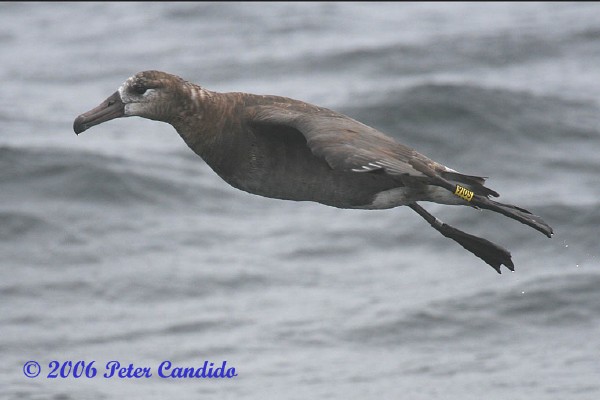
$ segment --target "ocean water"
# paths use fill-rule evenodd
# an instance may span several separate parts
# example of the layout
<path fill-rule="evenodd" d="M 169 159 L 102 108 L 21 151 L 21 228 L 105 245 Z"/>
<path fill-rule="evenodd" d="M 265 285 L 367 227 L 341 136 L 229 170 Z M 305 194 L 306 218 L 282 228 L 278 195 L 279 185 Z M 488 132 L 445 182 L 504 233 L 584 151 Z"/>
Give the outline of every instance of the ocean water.
<path fill-rule="evenodd" d="M 3 399 L 213 398 L 232 399 L 369 399 L 600 399 L 600 184 L 600 3 L 170 3 L 0 3 L 0 338 L 0 386 Z M 517 270 L 497 275 L 490 267 L 432 229 L 407 207 L 383 211 L 342 210 L 311 203 L 281 201 L 254 196 L 229 187 L 188 148 L 169 125 L 136 118 L 111 121 L 77 136 L 72 131 L 73 118 L 99 104 L 130 76 L 145 69 L 165 70 L 212 90 L 284 95 L 339 110 L 392 136 L 436 160 L 464 173 L 489 176 L 488 185 L 501 194 L 500 200 L 533 210 L 556 229 L 552 240 L 525 226 L 490 212 L 424 203 L 425 207 L 444 221 L 509 248 Z M 157 372 L 163 360 L 183 368 L 201 368 L 205 362 L 236 369 L 234 378 L 161 378 Z M 150 378 L 104 377 L 109 361 L 152 370 Z M 36 368 L 24 364 L 36 360 L 42 371 L 35 379 L 24 376 Z"/>

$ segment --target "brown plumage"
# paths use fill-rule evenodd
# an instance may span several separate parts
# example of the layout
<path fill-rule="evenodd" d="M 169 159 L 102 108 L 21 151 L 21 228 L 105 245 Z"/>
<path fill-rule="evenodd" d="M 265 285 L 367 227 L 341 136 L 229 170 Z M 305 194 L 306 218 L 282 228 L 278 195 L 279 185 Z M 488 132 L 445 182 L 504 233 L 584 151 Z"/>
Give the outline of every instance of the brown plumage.
<path fill-rule="evenodd" d="M 462 174 L 434 161 L 372 128 L 337 112 L 289 98 L 238 93 L 219 93 L 209 91 L 173 75 L 158 71 L 143 71 L 131 77 L 111 96 L 97 107 L 77 117 L 74 123 L 74 131 L 78 134 L 93 126 L 117 117 L 138 116 L 170 123 L 189 146 L 225 181 L 236 188 L 262 196 L 289 200 L 312 201 L 341 208 L 381 209 L 407 205 L 428 221 L 432 227 L 484 260 L 499 272 L 502 263 L 513 271 L 514 267 L 508 251 L 486 240 L 458 230 L 438 220 L 418 205 L 417 201 L 431 201 L 444 204 L 467 205 L 493 210 L 528 225 L 550 237 L 553 231 L 542 219 L 521 208 L 492 201 L 489 196 L 497 197 L 498 193 L 484 186 L 485 178 Z"/>

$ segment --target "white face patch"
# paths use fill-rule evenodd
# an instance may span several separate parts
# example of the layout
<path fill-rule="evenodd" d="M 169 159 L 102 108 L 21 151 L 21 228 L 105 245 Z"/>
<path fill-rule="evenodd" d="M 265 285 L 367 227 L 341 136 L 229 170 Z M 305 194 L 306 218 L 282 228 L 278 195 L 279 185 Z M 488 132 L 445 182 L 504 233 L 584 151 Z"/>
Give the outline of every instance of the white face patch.
<path fill-rule="evenodd" d="M 137 111 L 136 107 L 131 107 L 137 105 L 137 103 L 132 103 L 130 97 L 127 93 L 125 89 L 126 85 L 127 87 L 128 82 L 131 78 L 130 79 L 120 86 L 118 90 L 121 100 L 124 104 L 124 115 L 127 116 L 132 116 L 136 115 L 135 111 Z"/>
<path fill-rule="evenodd" d="M 144 103 L 125 103 L 124 110 L 125 117 L 126 116 L 141 116 L 144 108 Z"/>
<path fill-rule="evenodd" d="M 150 100 L 156 93 L 156 89 L 148 89 L 141 95 L 133 95 L 129 93 L 126 89 L 130 85 L 134 78 L 135 77 L 131 77 L 124 82 L 119 88 L 118 90 L 121 100 L 124 104 L 124 116 L 141 116 L 145 107 L 145 103 L 152 101 Z"/>
<path fill-rule="evenodd" d="M 125 87 L 127 86 L 127 82 L 132 78 L 130 78 L 118 88 L 119 95 L 123 103 L 127 104 L 129 101 L 130 100 L 125 91 Z"/>

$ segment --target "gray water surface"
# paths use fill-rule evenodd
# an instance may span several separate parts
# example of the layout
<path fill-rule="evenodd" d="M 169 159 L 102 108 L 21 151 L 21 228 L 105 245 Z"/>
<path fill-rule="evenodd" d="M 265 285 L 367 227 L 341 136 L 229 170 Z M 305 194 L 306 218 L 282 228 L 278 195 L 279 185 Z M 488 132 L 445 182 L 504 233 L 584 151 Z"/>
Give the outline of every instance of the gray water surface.
<path fill-rule="evenodd" d="M 600 4 L 589 3 L 168 3 L 0 3 L 0 253 L 0 387 L 5 399 L 215 398 L 230 399 L 600 399 L 600 274 L 598 253 L 600 142 Z M 229 187 L 166 124 L 134 118 L 111 121 L 76 137 L 72 130 L 73 118 L 103 101 L 129 76 L 146 69 L 165 70 L 215 91 L 241 91 L 292 97 L 341 111 L 392 136 L 460 172 L 485 176 L 504 201 L 535 211 L 556 229 L 552 240 L 517 222 L 489 212 L 430 204 L 423 204 L 443 221 L 511 249 L 517 272 L 497 275 L 490 267 L 432 229 L 408 208 L 380 211 L 341 210 L 312 203 L 288 202 L 254 196 Z M 163 379 L 156 370 L 165 359 L 180 367 L 201 367 L 205 360 L 237 369 L 232 379 Z M 47 379 L 49 362 L 95 362 L 97 377 Z M 153 369 L 152 378 L 103 378 L 104 365 L 112 360 Z M 40 363 L 43 372 L 36 378 L 25 378 L 22 366 L 31 359 Z"/>

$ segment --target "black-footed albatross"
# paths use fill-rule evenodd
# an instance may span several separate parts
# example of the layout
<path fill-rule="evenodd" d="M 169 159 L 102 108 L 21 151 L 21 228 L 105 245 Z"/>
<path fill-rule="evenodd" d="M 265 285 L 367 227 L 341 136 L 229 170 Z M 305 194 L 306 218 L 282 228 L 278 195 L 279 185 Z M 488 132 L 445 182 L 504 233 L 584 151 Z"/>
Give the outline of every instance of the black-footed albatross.
<path fill-rule="evenodd" d="M 210 91 L 174 75 L 158 71 L 143 71 L 126 80 L 116 92 L 95 108 L 77 117 L 73 129 L 77 135 L 93 126 L 115 118 L 138 116 L 171 124 L 191 149 L 197 154 L 224 180 L 235 188 L 266 197 L 300 201 L 312 201 L 339 208 L 368 209 L 384 209 L 406 205 L 423 217 L 430 225 L 445 236 L 454 240 L 490 265 L 499 273 L 501 264 L 514 271 L 511 255 L 507 250 L 485 239 L 463 232 L 437 219 L 417 203 L 423 201 L 489 209 L 528 225 L 550 237 L 554 231 L 541 218 L 522 208 L 494 201 L 488 198 L 499 194 L 484 186 L 485 178 L 463 174 L 436 162 L 374 129 L 340 113 L 300 101 L 284 97 L 243 93 L 221 93 Z"/>

